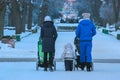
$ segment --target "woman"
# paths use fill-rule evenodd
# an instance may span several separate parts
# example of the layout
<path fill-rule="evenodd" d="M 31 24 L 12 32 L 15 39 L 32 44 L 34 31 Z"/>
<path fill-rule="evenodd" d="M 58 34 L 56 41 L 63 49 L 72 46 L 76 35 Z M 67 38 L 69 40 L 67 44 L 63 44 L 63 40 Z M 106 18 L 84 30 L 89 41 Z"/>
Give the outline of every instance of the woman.
<path fill-rule="evenodd" d="M 84 70 L 85 65 L 87 67 L 87 71 L 91 71 L 92 69 L 92 54 L 91 56 L 92 48 L 92 37 L 96 35 L 96 28 L 94 24 L 90 19 L 90 13 L 84 13 L 82 14 L 83 18 L 79 23 L 75 33 L 77 34 L 75 35 L 79 38 L 80 42 L 80 59 L 81 69 Z"/>
<path fill-rule="evenodd" d="M 57 32 L 55 27 L 53 21 L 52 21 L 50 16 L 46 16 L 44 19 L 43 26 L 41 28 L 41 32 L 42 46 L 42 50 L 44 53 L 44 71 L 47 71 L 47 67 L 49 66 L 49 70 L 52 71 L 53 71 L 52 67 L 53 63 L 55 48 L 55 43 L 57 36 Z M 49 58 L 47 62 L 47 57 L 49 54 Z"/>

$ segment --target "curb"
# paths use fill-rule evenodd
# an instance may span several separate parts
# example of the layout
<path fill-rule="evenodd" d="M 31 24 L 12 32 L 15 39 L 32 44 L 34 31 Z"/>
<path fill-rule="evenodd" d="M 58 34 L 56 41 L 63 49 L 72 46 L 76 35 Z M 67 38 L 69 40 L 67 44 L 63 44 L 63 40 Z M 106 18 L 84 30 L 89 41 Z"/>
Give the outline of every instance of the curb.
<path fill-rule="evenodd" d="M 0 62 L 36 62 L 37 60 L 37 58 L 0 58 Z M 120 59 L 93 59 L 93 63 L 120 63 Z"/>

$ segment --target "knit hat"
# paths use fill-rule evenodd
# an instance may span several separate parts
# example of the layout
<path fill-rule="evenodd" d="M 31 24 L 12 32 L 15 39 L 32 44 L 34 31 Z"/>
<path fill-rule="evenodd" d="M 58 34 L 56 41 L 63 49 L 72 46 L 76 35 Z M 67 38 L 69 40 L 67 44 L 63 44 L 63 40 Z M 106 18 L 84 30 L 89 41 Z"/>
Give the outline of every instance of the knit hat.
<path fill-rule="evenodd" d="M 84 13 L 82 14 L 83 18 L 90 18 L 90 13 Z"/>
<path fill-rule="evenodd" d="M 49 16 L 45 16 L 44 21 L 51 21 L 51 17 Z"/>

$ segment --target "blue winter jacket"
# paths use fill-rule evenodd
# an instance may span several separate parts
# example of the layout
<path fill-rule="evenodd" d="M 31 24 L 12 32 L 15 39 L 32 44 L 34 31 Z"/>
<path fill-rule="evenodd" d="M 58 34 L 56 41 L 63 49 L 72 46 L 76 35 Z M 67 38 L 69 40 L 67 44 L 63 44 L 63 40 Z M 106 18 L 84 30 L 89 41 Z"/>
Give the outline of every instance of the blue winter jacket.
<path fill-rule="evenodd" d="M 96 28 L 93 23 L 93 22 L 88 19 L 83 19 L 85 20 L 80 21 L 75 33 L 76 33 L 76 35 L 80 40 L 81 41 L 85 41 L 88 40 L 86 41 L 92 40 L 92 38 L 96 33 Z"/>

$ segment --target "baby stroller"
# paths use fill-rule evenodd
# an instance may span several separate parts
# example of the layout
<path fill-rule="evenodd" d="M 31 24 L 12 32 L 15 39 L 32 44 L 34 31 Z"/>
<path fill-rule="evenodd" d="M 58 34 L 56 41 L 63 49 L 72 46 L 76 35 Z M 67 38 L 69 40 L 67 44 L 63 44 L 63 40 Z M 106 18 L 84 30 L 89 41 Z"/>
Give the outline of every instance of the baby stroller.
<path fill-rule="evenodd" d="M 79 41 L 79 40 L 76 36 L 74 40 L 75 49 L 75 53 L 76 57 L 75 62 L 76 60 L 75 68 L 77 68 L 77 71 L 79 67 L 80 69 L 80 50 L 79 46 L 80 48 Z"/>
<path fill-rule="evenodd" d="M 75 49 L 76 58 L 75 61 L 76 61 L 75 68 L 77 68 L 78 71 L 78 68 L 81 68 L 80 57 L 80 43 L 79 45 L 80 41 L 79 43 L 79 38 L 75 37 L 74 41 Z M 91 63 L 91 69 L 93 72 L 93 63 Z M 86 65 L 86 64 L 85 63 L 85 65 Z"/>
<path fill-rule="evenodd" d="M 36 70 L 40 69 L 39 68 L 39 67 L 44 68 L 44 52 L 42 52 L 42 41 L 39 37 L 38 46 L 38 50 L 37 57 L 38 55 L 36 65 Z M 49 55 L 48 54 L 47 59 L 49 59 Z M 55 69 L 54 65 L 53 63 L 54 71 Z"/>

